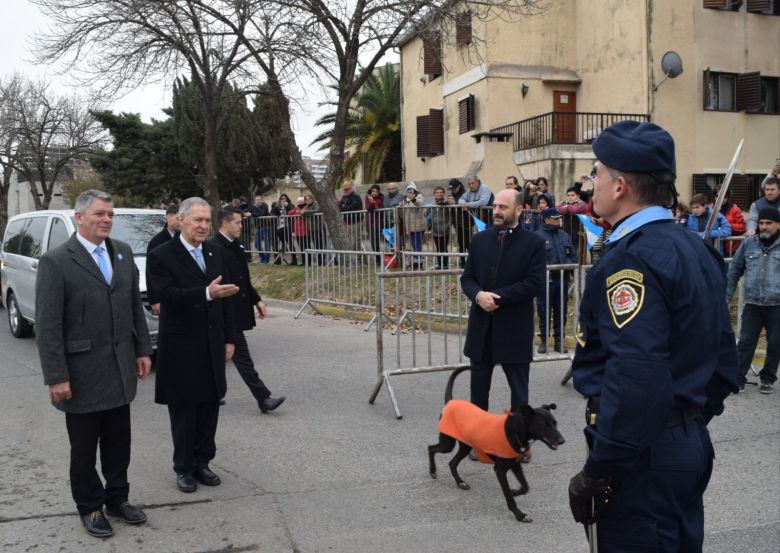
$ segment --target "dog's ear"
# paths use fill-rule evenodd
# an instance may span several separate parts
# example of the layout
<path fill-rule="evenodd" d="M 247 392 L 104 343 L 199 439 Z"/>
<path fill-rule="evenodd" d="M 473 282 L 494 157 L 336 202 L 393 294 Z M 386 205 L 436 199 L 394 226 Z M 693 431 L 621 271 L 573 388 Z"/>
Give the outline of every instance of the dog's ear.
<path fill-rule="evenodd" d="M 534 411 L 533 408 L 528 405 L 522 405 L 516 410 L 526 418 L 530 418 L 534 415 Z"/>
<path fill-rule="evenodd" d="M 556 404 L 554 403 L 547 405 L 542 404 L 542 409 L 549 410 L 555 410 L 556 408 Z"/>

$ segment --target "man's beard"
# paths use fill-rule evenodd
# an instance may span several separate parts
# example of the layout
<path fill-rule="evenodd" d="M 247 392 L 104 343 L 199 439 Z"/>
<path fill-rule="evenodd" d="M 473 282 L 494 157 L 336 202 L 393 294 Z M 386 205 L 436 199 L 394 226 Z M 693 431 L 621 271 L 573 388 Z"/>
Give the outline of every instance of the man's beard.
<path fill-rule="evenodd" d="M 513 215 L 503 217 L 503 221 L 499 222 L 494 218 L 494 223 L 498 230 L 502 230 L 514 227 L 517 222 L 517 218 Z"/>
<path fill-rule="evenodd" d="M 767 231 L 763 231 L 759 233 L 759 237 L 762 242 L 766 244 L 771 244 L 777 237 L 780 231 L 773 233 Z"/>

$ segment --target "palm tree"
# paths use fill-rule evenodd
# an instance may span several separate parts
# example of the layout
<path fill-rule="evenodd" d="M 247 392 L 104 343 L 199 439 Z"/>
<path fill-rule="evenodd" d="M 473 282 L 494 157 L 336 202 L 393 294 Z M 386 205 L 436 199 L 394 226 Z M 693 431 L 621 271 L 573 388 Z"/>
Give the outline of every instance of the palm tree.
<path fill-rule="evenodd" d="M 344 176 L 353 176 L 357 168 L 362 164 L 364 182 L 369 183 L 401 180 L 401 149 L 400 78 L 393 65 L 388 63 L 368 78 L 358 94 L 354 106 L 350 107 L 347 117 L 346 138 L 345 147 L 351 150 L 352 154 L 345 163 Z M 312 144 L 321 143 L 322 148 L 329 149 L 334 131 L 330 128 L 313 140 Z M 336 113 L 328 113 L 318 120 L 315 125 L 334 125 Z"/>

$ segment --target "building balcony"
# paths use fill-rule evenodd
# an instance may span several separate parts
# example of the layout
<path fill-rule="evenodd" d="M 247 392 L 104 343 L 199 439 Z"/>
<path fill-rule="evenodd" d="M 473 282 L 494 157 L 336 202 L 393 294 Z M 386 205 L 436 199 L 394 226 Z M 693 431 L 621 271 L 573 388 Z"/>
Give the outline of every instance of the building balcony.
<path fill-rule="evenodd" d="M 604 129 L 615 123 L 625 120 L 631 120 L 643 122 L 649 121 L 649 116 L 644 114 L 597 113 L 584 112 L 550 112 L 493 129 L 489 133 L 510 134 L 514 152 L 518 152 L 551 145 L 584 145 L 592 143 Z"/>

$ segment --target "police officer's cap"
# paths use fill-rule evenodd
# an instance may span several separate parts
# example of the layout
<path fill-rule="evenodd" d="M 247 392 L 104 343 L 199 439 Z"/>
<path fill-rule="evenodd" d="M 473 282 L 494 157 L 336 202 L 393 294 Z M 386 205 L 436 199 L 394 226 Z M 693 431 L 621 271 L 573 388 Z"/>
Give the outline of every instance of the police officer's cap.
<path fill-rule="evenodd" d="M 562 216 L 558 209 L 554 207 L 542 210 L 542 217 L 543 219 L 554 218 L 561 218 Z"/>
<path fill-rule="evenodd" d="M 676 174 L 675 149 L 673 138 L 666 130 L 652 123 L 632 121 L 622 121 L 605 129 L 593 143 L 593 151 L 599 161 L 605 165 L 613 169 L 630 173 L 671 174 Z"/>

